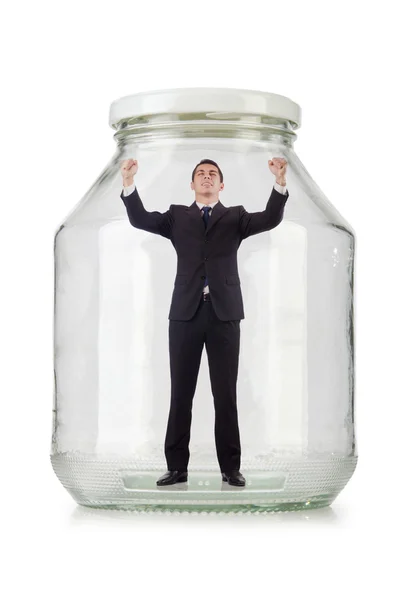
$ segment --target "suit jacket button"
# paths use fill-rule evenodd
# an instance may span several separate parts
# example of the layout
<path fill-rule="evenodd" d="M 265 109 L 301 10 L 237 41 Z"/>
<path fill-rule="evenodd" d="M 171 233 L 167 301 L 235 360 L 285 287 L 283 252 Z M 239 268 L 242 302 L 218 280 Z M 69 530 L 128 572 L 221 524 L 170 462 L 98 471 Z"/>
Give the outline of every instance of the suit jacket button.
<path fill-rule="evenodd" d="M 202 278 L 204 281 L 205 277 L 206 276 L 201 276 L 201 280 Z"/>

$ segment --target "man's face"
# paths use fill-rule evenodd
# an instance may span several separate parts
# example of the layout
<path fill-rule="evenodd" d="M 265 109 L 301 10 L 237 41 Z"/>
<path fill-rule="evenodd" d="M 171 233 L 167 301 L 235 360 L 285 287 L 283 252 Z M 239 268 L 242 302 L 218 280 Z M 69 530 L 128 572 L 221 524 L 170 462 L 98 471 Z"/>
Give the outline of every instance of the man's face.
<path fill-rule="evenodd" d="M 213 164 L 201 164 L 196 170 L 193 182 L 191 182 L 191 189 L 205 196 L 218 198 L 218 194 L 224 187 L 224 183 L 221 184 L 219 170 Z"/>

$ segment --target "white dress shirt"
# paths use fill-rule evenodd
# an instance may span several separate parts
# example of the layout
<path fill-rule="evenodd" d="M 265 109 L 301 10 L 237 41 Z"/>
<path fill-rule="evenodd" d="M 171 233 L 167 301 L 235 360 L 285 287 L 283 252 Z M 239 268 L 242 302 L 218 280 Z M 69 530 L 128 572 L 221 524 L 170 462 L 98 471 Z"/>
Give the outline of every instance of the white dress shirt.
<path fill-rule="evenodd" d="M 124 196 L 127 196 L 131 194 L 135 189 L 135 183 L 134 183 L 129 186 L 123 188 Z M 286 194 L 286 186 L 282 186 L 276 182 L 274 184 L 274 189 L 280 193 L 282 194 Z M 211 206 L 211 210 L 219 200 L 216 201 L 210 204 L 206 204 L 198 202 L 196 202 L 197 206 L 201 209 L 205 206 Z M 209 291 L 209 287 L 208 285 L 203 288 L 203 293 L 208 293 Z M 210 216 L 212 211 L 212 209 L 209 213 Z"/>

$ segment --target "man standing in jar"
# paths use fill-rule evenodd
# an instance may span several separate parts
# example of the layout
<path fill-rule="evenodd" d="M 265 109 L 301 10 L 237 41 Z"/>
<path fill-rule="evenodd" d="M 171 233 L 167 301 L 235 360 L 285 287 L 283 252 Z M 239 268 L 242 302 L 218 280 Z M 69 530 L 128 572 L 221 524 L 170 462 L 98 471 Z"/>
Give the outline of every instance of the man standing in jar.
<path fill-rule="evenodd" d="M 286 175 L 287 161 L 280 157 L 268 161 L 269 168 L 276 179 L 265 210 L 249 214 L 242 206 L 226 207 L 219 201 L 219 192 L 224 190 L 223 174 L 216 162 L 210 159 L 203 159 L 194 168 L 190 185 L 195 194 L 195 201 L 189 206 L 171 204 L 165 213 L 146 211 L 137 190 L 134 179 L 138 169 L 138 162 L 134 159 L 123 160 L 121 168 L 123 187 L 121 195 L 130 222 L 134 227 L 165 237 L 171 241 L 177 253 L 178 262 L 169 316 L 169 344 L 171 379 L 171 400 L 165 442 L 165 453 L 168 471 L 156 482 L 158 486 L 168 485 L 187 481 L 192 407 L 203 347 L 206 346 L 215 411 L 215 437 L 217 456 L 223 481 L 235 486 L 244 486 L 246 482 L 240 471 L 241 453 L 236 395 L 240 341 L 240 320 L 245 318 L 237 262 L 237 251 L 243 239 L 275 228 L 283 219 L 284 207 L 289 195 L 286 189 Z"/>

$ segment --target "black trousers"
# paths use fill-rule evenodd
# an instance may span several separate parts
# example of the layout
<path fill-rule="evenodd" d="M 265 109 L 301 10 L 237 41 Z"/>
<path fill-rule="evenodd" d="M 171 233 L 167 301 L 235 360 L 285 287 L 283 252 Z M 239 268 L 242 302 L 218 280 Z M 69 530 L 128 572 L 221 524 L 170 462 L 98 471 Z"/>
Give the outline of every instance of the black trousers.
<path fill-rule="evenodd" d="M 216 316 L 211 301 L 204 301 L 203 296 L 194 317 L 188 321 L 169 320 L 169 345 L 171 380 L 171 401 L 165 441 L 165 453 L 168 470 L 187 470 L 190 455 L 189 448 L 193 398 L 195 393 L 203 346 L 206 347 L 215 412 L 215 439 L 218 462 L 222 472 L 240 468 L 241 449 L 238 422 L 237 399 L 236 391 L 240 344 L 240 320 L 222 321 Z"/>

